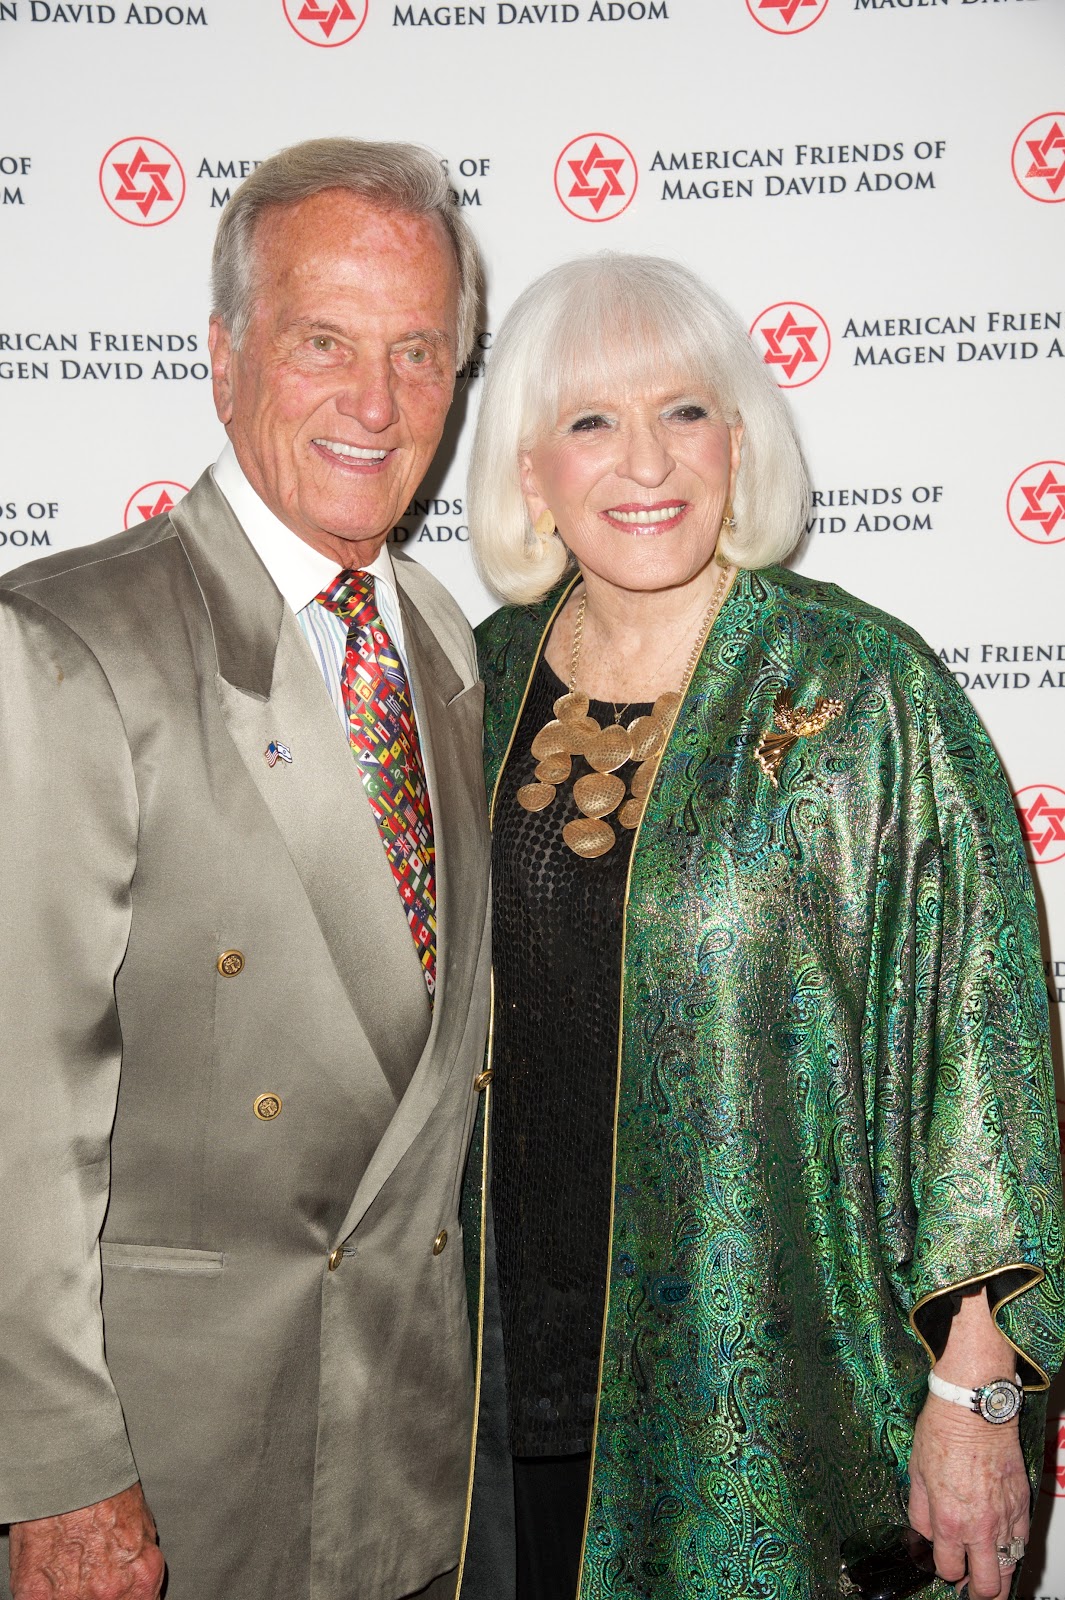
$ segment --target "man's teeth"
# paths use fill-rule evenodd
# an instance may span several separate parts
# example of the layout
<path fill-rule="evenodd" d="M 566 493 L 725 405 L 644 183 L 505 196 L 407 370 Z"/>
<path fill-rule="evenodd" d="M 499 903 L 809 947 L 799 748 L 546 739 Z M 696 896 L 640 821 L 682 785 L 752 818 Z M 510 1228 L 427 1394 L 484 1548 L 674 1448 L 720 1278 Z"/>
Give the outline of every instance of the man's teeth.
<path fill-rule="evenodd" d="M 651 524 L 663 522 L 675 518 L 684 507 L 675 504 L 670 506 L 633 511 L 612 510 L 608 513 L 612 519 L 632 524 Z"/>
<path fill-rule="evenodd" d="M 370 461 L 379 461 L 384 459 L 389 452 L 385 450 L 364 449 L 336 441 L 325 439 L 315 439 L 315 443 L 334 454 L 350 459 Z"/>

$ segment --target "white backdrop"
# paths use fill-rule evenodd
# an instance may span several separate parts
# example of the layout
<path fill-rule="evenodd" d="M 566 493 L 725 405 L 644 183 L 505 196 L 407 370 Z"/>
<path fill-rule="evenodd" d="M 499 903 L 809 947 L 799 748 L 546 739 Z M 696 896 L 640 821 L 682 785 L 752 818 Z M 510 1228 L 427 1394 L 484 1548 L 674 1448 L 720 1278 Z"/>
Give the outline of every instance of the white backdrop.
<path fill-rule="evenodd" d="M 1065 2 L 1058 0 L 558 0 L 425 5 L 382 0 L 203 0 L 189 4 L 0 0 L 0 220 L 4 291 L 0 311 L 0 568 L 112 532 L 176 499 L 221 447 L 209 393 L 206 347 L 208 261 L 214 226 L 234 182 L 275 149 L 296 139 L 335 133 L 421 141 L 444 158 L 490 265 L 488 323 L 437 466 L 394 537 L 435 571 L 477 621 L 493 604 L 473 574 L 464 525 L 466 450 L 492 327 L 521 285 L 557 260 L 606 248 L 673 254 L 697 268 L 734 303 L 796 408 L 819 499 L 801 564 L 914 623 L 951 663 L 996 742 L 1016 790 L 1045 916 L 1045 957 L 1059 1053 L 1065 984 L 1065 285 Z M 1037 1534 L 1022 1591 L 1026 1600 L 1065 1598 L 1065 1392 L 1065 1388 L 1053 1399 Z"/>

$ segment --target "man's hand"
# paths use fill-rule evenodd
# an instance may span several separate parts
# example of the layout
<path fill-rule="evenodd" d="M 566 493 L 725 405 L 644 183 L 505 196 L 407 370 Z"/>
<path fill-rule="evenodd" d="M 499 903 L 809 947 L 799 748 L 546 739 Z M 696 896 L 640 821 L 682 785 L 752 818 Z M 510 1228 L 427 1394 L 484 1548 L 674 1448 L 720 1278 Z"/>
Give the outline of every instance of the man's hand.
<path fill-rule="evenodd" d="M 15 1600 L 158 1600 L 166 1566 L 158 1545 L 155 1524 L 138 1483 L 116 1495 L 81 1509 L 42 1519 L 12 1524 L 10 1530 L 11 1588 Z"/>

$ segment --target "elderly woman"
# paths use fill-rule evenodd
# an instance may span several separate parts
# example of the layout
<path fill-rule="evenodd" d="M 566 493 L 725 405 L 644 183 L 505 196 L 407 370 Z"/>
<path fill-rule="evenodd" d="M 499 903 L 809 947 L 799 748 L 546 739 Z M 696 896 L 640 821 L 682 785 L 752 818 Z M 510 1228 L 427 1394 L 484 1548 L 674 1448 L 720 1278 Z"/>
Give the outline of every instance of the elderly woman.
<path fill-rule="evenodd" d="M 840 1545 L 909 1521 L 931 1539 L 942 1579 L 968 1578 L 971 1600 L 1007 1595 L 1028 1530 L 1030 1485 L 1041 1444 L 1040 1396 L 1060 1356 L 1061 1187 L 1036 914 L 1016 818 L 994 751 L 948 672 L 914 632 L 865 603 L 778 566 L 803 533 L 809 497 L 789 410 L 730 311 L 690 272 L 663 260 L 609 255 L 556 268 L 521 295 L 495 340 L 473 453 L 469 525 L 483 576 L 508 604 L 480 628 L 494 833 L 495 1007 L 488 1160 L 515 1484 L 519 1599 L 827 1597 L 841 1592 Z"/>

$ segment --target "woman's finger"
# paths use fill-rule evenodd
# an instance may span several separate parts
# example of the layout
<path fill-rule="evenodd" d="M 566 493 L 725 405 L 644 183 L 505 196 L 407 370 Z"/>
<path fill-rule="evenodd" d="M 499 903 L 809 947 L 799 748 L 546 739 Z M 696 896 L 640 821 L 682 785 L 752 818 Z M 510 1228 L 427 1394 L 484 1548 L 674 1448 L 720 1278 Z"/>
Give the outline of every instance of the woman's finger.
<path fill-rule="evenodd" d="M 956 1536 L 939 1533 L 933 1538 L 933 1549 L 936 1572 L 944 1580 L 952 1583 L 960 1581 L 966 1574 L 966 1547 Z"/>
<path fill-rule="evenodd" d="M 982 1541 L 969 1547 L 967 1551 L 969 1574 L 968 1592 L 971 1600 L 997 1600 L 1008 1593 L 1016 1563 L 1011 1560 L 1005 1567 L 1000 1563 L 997 1545 Z M 1009 1540 L 1003 1539 L 997 1543 L 1007 1544 Z"/>

